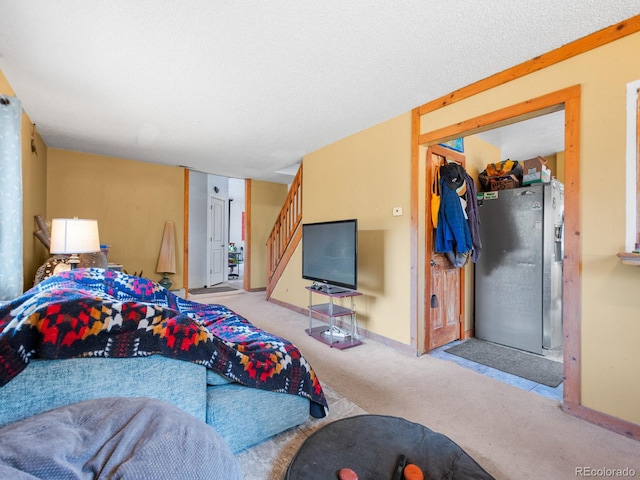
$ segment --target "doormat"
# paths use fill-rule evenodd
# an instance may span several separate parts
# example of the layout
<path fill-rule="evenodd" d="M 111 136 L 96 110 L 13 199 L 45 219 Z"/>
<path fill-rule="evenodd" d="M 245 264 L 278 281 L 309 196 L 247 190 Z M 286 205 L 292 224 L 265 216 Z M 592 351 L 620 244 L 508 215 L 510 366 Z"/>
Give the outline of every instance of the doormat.
<path fill-rule="evenodd" d="M 189 289 L 189 294 L 195 295 L 202 294 L 207 294 L 218 293 L 229 292 L 238 290 L 239 289 L 227 286 L 213 286 L 215 287 L 201 288 L 197 288 Z"/>
<path fill-rule="evenodd" d="M 459 344 L 444 350 L 446 352 L 529 380 L 555 388 L 563 382 L 563 364 L 537 355 L 514 349 L 474 338 L 471 338 Z"/>

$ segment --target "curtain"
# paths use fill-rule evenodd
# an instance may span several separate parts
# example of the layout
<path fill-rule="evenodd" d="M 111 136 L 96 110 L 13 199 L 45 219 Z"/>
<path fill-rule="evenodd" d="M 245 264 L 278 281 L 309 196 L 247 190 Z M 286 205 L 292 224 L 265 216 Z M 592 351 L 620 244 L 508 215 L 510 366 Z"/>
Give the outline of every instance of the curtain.
<path fill-rule="evenodd" d="M 23 293 L 22 215 L 21 118 L 21 104 L 17 98 L 0 95 L 0 301 L 13 299 Z"/>

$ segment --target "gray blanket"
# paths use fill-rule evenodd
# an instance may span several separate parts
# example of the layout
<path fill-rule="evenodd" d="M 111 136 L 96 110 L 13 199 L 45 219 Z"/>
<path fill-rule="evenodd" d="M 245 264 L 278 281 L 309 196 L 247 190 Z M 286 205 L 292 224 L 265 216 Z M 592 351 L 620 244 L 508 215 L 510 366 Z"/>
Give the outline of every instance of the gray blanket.
<path fill-rule="evenodd" d="M 242 480 L 242 473 L 239 465 L 223 438 L 209 425 L 168 403 L 148 398 L 107 398 L 86 401 L 55 409 L 0 428 L 0 478 L 19 480 L 48 479 L 85 479 L 89 480 L 100 479 L 173 479 Z"/>

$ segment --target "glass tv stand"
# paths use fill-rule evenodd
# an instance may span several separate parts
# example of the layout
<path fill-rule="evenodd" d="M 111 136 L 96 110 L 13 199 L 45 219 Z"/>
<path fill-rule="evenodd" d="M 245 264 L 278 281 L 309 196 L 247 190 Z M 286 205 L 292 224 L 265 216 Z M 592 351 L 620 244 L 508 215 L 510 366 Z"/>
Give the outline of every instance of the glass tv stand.
<path fill-rule="evenodd" d="M 310 286 L 305 287 L 309 292 L 309 304 L 308 308 L 309 322 L 309 328 L 305 330 L 309 335 L 333 348 L 344 349 L 362 344 L 356 332 L 356 312 L 355 308 L 354 297 L 363 295 L 359 292 L 332 286 L 315 284 Z M 348 332 L 335 325 L 335 320 L 343 317 L 350 317 L 350 328 Z M 313 327 L 313 313 L 327 320 L 328 325 Z M 313 304 L 313 293 L 329 298 L 327 303 Z M 350 298 L 350 307 L 348 308 L 335 304 L 334 299 Z"/>

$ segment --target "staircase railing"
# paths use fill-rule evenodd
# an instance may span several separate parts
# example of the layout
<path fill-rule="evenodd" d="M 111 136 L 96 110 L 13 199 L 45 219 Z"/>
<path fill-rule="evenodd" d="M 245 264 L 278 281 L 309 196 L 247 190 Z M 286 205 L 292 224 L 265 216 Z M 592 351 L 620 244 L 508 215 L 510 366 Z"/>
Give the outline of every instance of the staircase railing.
<path fill-rule="evenodd" d="M 291 184 L 287 197 L 279 215 L 269 236 L 267 242 L 267 298 L 269 298 L 288 261 L 291 256 L 301 237 L 299 226 L 302 218 L 302 164 Z"/>

